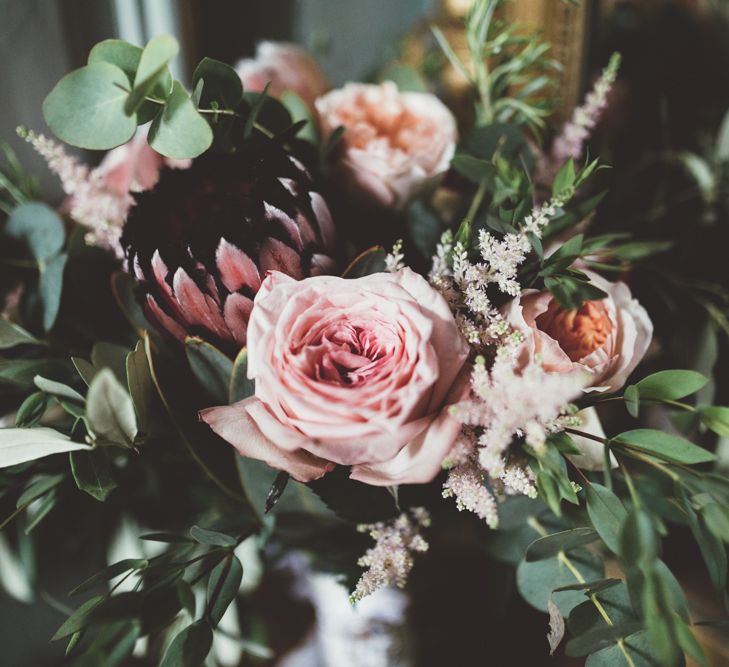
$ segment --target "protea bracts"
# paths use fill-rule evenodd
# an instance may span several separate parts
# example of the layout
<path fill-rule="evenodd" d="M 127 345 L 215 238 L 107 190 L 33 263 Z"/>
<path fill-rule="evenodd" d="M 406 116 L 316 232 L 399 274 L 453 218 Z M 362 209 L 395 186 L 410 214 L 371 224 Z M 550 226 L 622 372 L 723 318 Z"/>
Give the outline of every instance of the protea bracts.
<path fill-rule="evenodd" d="M 208 153 L 196 159 L 189 169 L 163 171 L 154 189 L 137 195 L 122 236 L 122 241 L 129 267 L 139 282 L 141 301 L 148 319 L 157 327 L 182 341 L 189 335 L 197 335 L 231 353 L 246 344 L 246 330 L 255 295 L 267 271 L 278 270 L 298 279 L 332 271 L 335 264 L 331 256 L 334 243 L 334 228 L 328 208 L 304 166 L 275 142 L 267 142 L 264 149 L 227 154 Z"/>

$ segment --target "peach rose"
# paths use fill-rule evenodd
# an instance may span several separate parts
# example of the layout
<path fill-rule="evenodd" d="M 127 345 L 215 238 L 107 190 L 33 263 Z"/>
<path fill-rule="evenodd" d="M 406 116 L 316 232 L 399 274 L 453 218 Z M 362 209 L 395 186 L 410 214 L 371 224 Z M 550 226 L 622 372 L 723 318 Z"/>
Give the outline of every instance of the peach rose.
<path fill-rule="evenodd" d="M 290 90 L 298 94 L 313 110 L 315 99 L 326 92 L 330 87 L 320 67 L 304 50 L 294 44 L 265 41 L 258 44 L 254 58 L 239 61 L 236 68 L 246 91 L 261 92 L 269 82 L 270 84 L 268 92 L 272 97 L 280 97 L 284 91 Z"/>
<path fill-rule="evenodd" d="M 461 372 L 469 350 L 444 299 L 420 276 L 407 268 L 393 274 L 383 273 L 352 280 L 320 275 L 299 282 L 279 272 L 270 272 L 256 296 L 248 330 L 248 377 L 255 380 L 255 395 L 236 404 L 201 411 L 201 419 L 245 456 L 260 459 L 302 481 L 316 480 L 338 464 L 352 466 L 351 478 L 374 485 L 428 482 L 434 478 L 452 449 L 461 426 L 444 408 L 459 399 L 467 384 L 467 375 Z"/>
<path fill-rule="evenodd" d="M 527 289 L 503 309 L 506 320 L 525 335 L 524 364 L 536 358 L 548 372 L 587 372 L 591 374 L 590 390 L 614 392 L 621 388 L 646 352 L 651 340 L 653 327 L 646 311 L 632 296 L 626 284 L 621 282 L 612 283 L 595 274 L 587 272 L 592 283 L 607 293 L 606 299 L 585 302 L 579 310 L 564 310 L 550 293 Z"/>
<path fill-rule="evenodd" d="M 431 94 L 410 92 L 400 93 L 393 82 L 386 82 L 380 85 L 351 83 L 340 89 L 332 91 L 317 100 L 316 105 L 324 137 L 329 136 L 339 125 L 347 128 L 342 138 L 342 155 L 335 168 L 335 173 L 353 192 L 385 208 L 402 209 L 412 199 L 428 188 L 435 185 L 448 168 L 454 153 L 457 139 L 456 121 L 451 113 L 439 99 Z"/>

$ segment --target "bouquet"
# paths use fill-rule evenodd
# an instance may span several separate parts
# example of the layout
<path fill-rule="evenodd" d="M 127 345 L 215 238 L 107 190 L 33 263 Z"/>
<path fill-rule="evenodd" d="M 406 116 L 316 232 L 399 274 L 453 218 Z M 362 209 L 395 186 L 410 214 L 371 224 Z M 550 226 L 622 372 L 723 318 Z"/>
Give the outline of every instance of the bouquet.
<path fill-rule="evenodd" d="M 671 245 L 664 239 L 634 240 L 624 233 L 591 234 L 590 221 L 603 196 L 600 160 L 587 156 L 586 143 L 609 100 L 621 59 L 614 55 L 586 98 L 561 128 L 552 126 L 556 64 L 540 39 L 498 19 L 498 0 L 476 0 L 463 28 L 467 49 L 461 53 L 434 27 L 429 68 L 389 67 L 380 81 L 331 87 L 312 59 L 295 46 L 269 43 L 236 68 L 205 57 L 196 68 L 188 88 L 169 74 L 179 46 L 171 36 L 155 37 L 143 48 L 112 38 L 94 46 L 85 66 L 63 77 L 44 101 L 44 117 L 57 140 L 23 127 L 17 132 L 44 157 L 68 196 L 59 209 L 39 201 L 34 183 L 8 149 L 5 174 L 0 176 L 3 310 L 0 321 L 1 491 L 3 547 L 33 595 L 27 555 L 37 536 L 61 533 L 91 543 L 100 559 L 120 530 L 131 530 L 136 556 L 114 559 L 71 591 L 85 596 L 51 638 L 66 641 L 70 664 L 119 665 L 133 653 L 154 665 L 200 665 L 212 659 L 221 638 L 233 642 L 238 660 L 270 657 L 246 573 L 271 568 L 295 553 L 306 554 L 308 567 L 338 575 L 354 605 L 388 585 L 403 587 L 438 533 L 454 525 L 476 536 L 485 556 L 508 564 L 520 595 L 549 622 L 544 654 L 560 651 L 595 666 L 708 664 L 695 633 L 706 619 L 691 615 L 681 586 L 663 558 L 662 543 L 687 529 L 699 549 L 702 570 L 720 596 L 726 597 L 729 486 L 712 453 L 718 436 L 729 437 L 729 407 L 712 405 L 709 378 L 693 368 L 668 368 L 649 314 L 630 291 L 635 276 Z M 463 79 L 469 111 L 458 118 L 438 96 L 438 71 Z M 97 167 L 89 167 L 63 145 L 107 152 Z"/>

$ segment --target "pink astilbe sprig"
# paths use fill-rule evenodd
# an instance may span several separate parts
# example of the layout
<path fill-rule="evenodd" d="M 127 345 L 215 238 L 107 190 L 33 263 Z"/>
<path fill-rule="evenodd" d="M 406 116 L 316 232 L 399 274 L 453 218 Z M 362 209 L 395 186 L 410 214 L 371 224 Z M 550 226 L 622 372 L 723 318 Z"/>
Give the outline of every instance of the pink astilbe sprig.
<path fill-rule="evenodd" d="M 88 228 L 85 239 L 88 244 L 96 246 L 112 251 L 120 260 L 123 256 L 120 240 L 122 228 L 130 208 L 135 203 L 132 194 L 115 192 L 107 187 L 102 171 L 95 169 L 90 169 L 76 157 L 67 152 L 64 146 L 40 133 L 19 129 L 19 133 L 46 161 L 50 170 L 59 177 L 64 192 L 68 195 L 69 214 L 74 220 Z"/>
<path fill-rule="evenodd" d="M 444 498 L 454 497 L 458 511 L 469 510 L 482 519 L 492 528 L 496 528 L 498 524 L 498 511 L 496 499 L 486 485 L 486 479 L 484 473 L 474 461 L 468 461 L 452 469 L 443 485 L 442 494 Z"/>
<path fill-rule="evenodd" d="M 420 534 L 420 528 L 430 526 L 430 514 L 422 507 L 410 508 L 409 514 L 405 512 L 392 522 L 378 522 L 374 524 L 365 524 L 357 526 L 360 532 L 368 532 L 376 542 L 375 546 L 368 550 L 358 561 L 358 565 L 368 568 L 358 582 L 349 600 L 354 603 L 382 588 L 393 584 L 402 589 L 405 585 L 409 574 L 412 569 L 414 553 L 427 551 L 429 545 Z"/>
<path fill-rule="evenodd" d="M 548 184 L 552 183 L 561 166 L 569 159 L 579 159 L 583 153 L 585 145 L 591 134 L 601 117 L 608 103 L 608 97 L 617 77 L 621 59 L 620 53 L 614 53 L 609 62 L 586 97 L 582 105 L 575 108 L 571 117 L 563 126 L 553 142 L 549 154 L 543 158 L 538 166 L 536 180 L 541 183 Z"/>

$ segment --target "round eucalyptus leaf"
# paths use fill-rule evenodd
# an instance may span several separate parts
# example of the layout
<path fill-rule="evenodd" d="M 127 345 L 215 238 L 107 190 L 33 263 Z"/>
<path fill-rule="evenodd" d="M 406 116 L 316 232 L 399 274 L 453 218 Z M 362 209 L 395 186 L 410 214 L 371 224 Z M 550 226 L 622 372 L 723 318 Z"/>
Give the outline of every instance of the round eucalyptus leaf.
<path fill-rule="evenodd" d="M 149 131 L 148 140 L 151 147 L 164 156 L 176 159 L 194 158 L 206 151 L 211 145 L 213 138 L 212 130 L 208 124 L 197 111 L 190 98 L 180 83 L 175 80 L 172 91 L 162 112 L 153 122 Z"/>
<path fill-rule="evenodd" d="M 40 262 L 47 260 L 60 252 L 65 241 L 65 232 L 63 222 L 55 211 L 45 204 L 37 202 L 32 202 L 16 207 L 13 211 L 5 227 L 5 233 L 12 238 L 24 241 L 35 258 Z"/>
<path fill-rule="evenodd" d="M 87 61 L 89 65 L 96 63 L 103 62 L 117 66 L 127 75 L 130 87 L 133 84 L 143 50 L 142 48 L 120 39 L 107 39 L 98 43 L 91 49 Z"/>
<path fill-rule="evenodd" d="M 125 115 L 124 108 L 129 82 L 126 73 L 117 66 L 104 62 L 96 62 L 71 72 L 60 80 L 46 98 L 43 104 L 43 114 L 48 125 L 57 137 L 68 144 L 82 148 L 97 150 L 108 150 L 126 142 L 133 136 L 137 126 L 136 117 Z"/>

